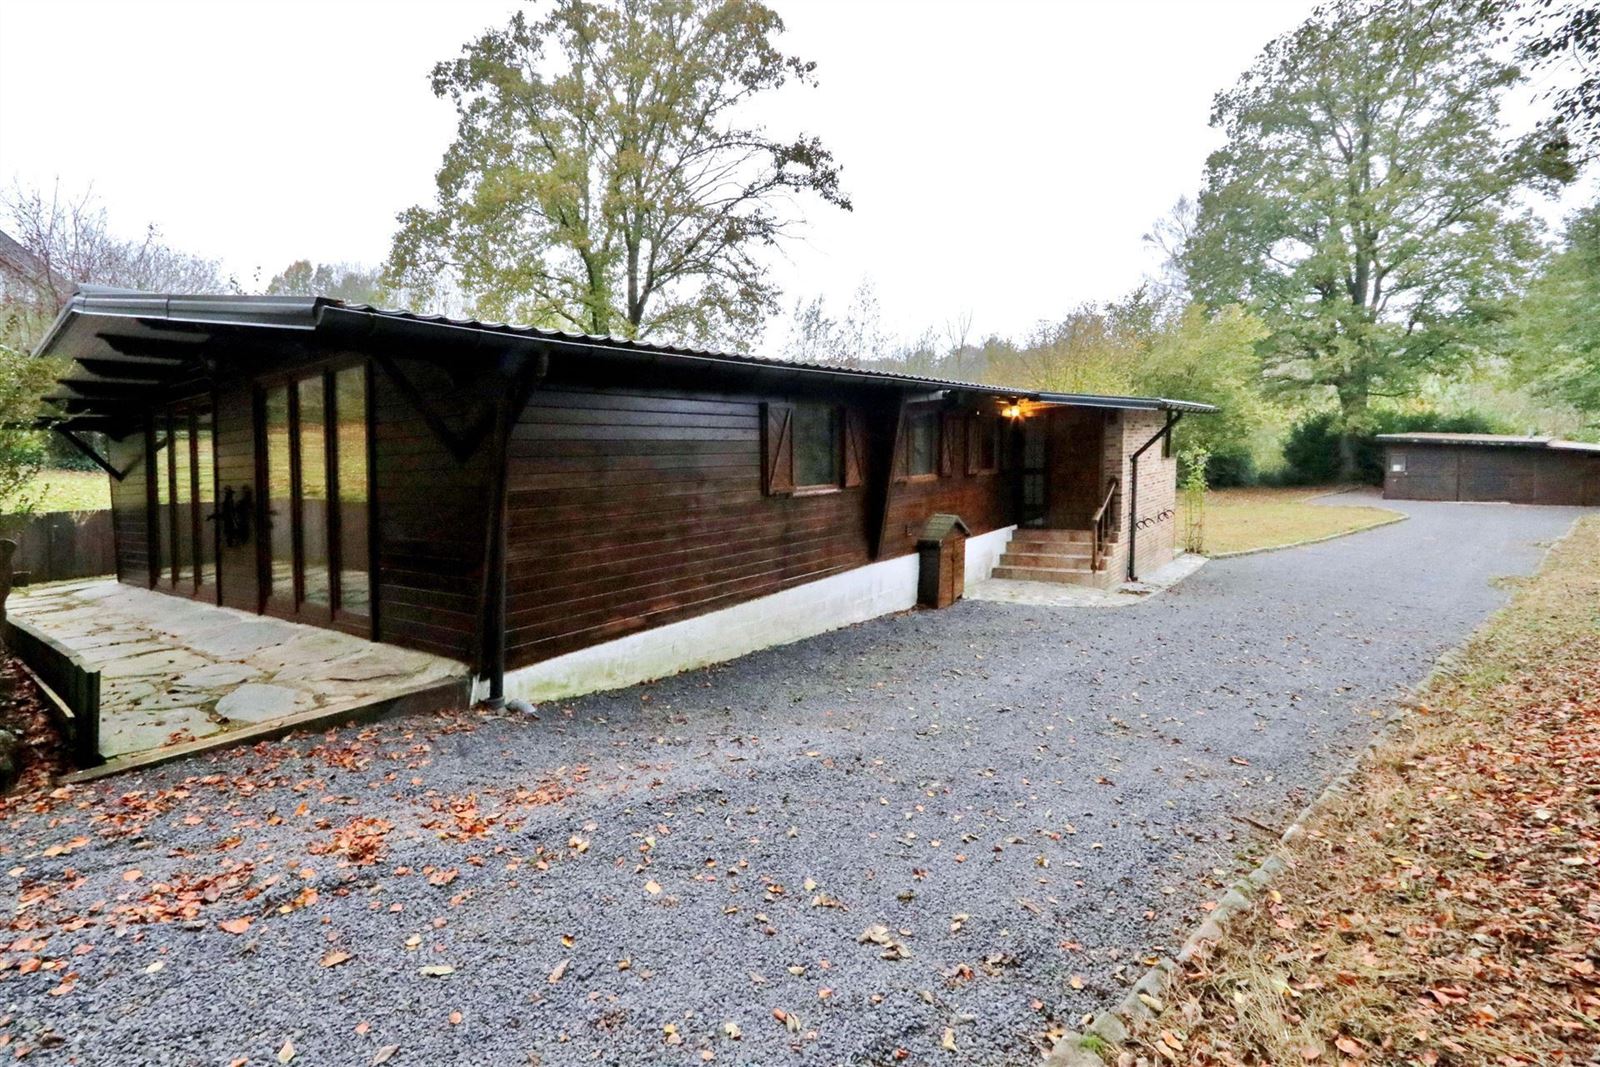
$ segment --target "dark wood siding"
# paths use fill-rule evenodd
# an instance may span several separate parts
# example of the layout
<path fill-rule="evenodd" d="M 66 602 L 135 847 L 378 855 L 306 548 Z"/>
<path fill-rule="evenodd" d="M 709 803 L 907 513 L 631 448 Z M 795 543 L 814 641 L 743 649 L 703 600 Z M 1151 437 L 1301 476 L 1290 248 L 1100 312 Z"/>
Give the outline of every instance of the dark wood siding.
<path fill-rule="evenodd" d="M 1391 443 L 1386 448 L 1385 496 L 1394 499 L 1497 502 L 1561 505 L 1600 505 L 1600 453 L 1530 447 Z M 1404 471 L 1393 470 L 1397 462 L 1404 463 Z"/>
<path fill-rule="evenodd" d="M 959 515 L 974 536 L 1015 523 L 1016 472 L 1008 462 L 989 472 L 969 472 L 969 437 L 982 423 L 970 417 L 971 411 L 947 412 L 940 421 L 939 474 L 931 477 L 907 477 L 897 454 L 896 476 L 890 487 L 881 558 L 889 558 L 915 551 L 917 539 L 929 517 L 939 512 Z M 1002 423 L 1002 456 L 1011 449 L 1014 425 Z"/>
<path fill-rule="evenodd" d="M 763 493 L 762 400 L 784 398 L 660 389 L 621 392 L 560 388 L 537 391 L 518 424 L 509 445 L 508 544 L 508 663 L 518 666 L 646 628 L 711 611 L 869 562 L 865 488 L 771 496 Z"/>
<path fill-rule="evenodd" d="M 459 659 L 475 660 L 479 651 L 486 528 L 492 448 L 483 440 L 465 461 L 458 460 L 384 370 L 374 373 L 373 416 L 377 531 L 379 639 Z M 486 410 L 483 396 L 459 387 L 436 363 L 398 358 L 396 366 L 449 428 L 462 434 L 480 424 Z"/>
<path fill-rule="evenodd" d="M 806 398 L 659 387 L 616 390 L 562 384 L 536 392 L 509 442 L 508 537 L 508 664 L 514 667 L 738 603 L 867 564 L 882 512 L 871 504 L 888 471 L 868 472 L 870 441 L 886 447 L 895 433 L 895 405 L 840 393 L 845 441 L 857 442 L 858 452 L 842 457 L 841 480 L 847 487 L 825 492 L 791 491 L 783 479 L 770 486 L 772 430 L 763 425 L 779 407 Z M 898 479 L 890 486 L 880 559 L 911 553 L 928 515 L 956 511 L 976 534 L 1010 524 L 1014 493 L 1010 471 L 968 472 L 965 412 L 949 417 L 948 475 L 918 480 Z"/>

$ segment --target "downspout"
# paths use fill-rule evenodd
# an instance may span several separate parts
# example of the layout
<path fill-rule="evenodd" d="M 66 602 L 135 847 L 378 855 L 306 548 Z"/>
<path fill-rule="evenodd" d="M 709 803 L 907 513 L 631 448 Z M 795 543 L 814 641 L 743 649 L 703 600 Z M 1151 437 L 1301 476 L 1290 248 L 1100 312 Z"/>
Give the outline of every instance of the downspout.
<path fill-rule="evenodd" d="M 1183 413 L 1168 410 L 1163 427 L 1133 453 L 1131 459 L 1129 494 L 1130 503 L 1128 532 L 1129 538 L 1127 577 L 1129 581 L 1137 581 L 1136 564 L 1136 539 L 1138 515 L 1137 499 L 1138 493 L 1138 462 L 1143 453 L 1163 438 L 1169 437 L 1175 425 L 1181 418 Z"/>
<path fill-rule="evenodd" d="M 510 391 L 498 402 L 493 456 L 497 465 L 493 478 L 485 562 L 485 669 L 489 679 L 489 693 L 485 703 L 491 710 L 505 707 L 505 679 L 507 644 L 507 573 L 509 442 L 513 428 L 533 391 L 543 383 L 549 368 L 548 352 L 541 350 L 529 363 L 525 363 Z"/>

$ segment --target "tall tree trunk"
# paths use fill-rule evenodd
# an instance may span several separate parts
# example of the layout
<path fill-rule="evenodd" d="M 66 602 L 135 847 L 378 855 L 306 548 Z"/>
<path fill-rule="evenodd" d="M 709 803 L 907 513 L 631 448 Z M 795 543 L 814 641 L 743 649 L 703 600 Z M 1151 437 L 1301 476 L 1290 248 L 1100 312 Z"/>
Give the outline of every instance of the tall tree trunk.
<path fill-rule="evenodd" d="M 1341 483 L 1350 484 L 1360 481 L 1358 445 L 1361 435 L 1365 433 L 1369 406 L 1369 388 L 1363 380 L 1339 385 L 1338 391 L 1341 413 L 1339 447 L 1339 479 Z"/>

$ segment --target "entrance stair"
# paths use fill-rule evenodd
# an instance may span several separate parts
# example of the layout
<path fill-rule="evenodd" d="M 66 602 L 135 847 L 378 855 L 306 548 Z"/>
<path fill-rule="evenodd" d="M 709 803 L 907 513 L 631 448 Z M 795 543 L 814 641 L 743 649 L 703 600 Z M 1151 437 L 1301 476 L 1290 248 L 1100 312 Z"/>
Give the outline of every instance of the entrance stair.
<path fill-rule="evenodd" d="M 1115 583 L 1107 564 L 1114 553 L 1115 541 L 1104 545 L 1098 570 L 1093 567 L 1093 549 L 1094 531 L 1090 529 L 1046 529 L 1024 527 L 1017 529 L 992 573 L 993 578 L 1079 585 L 1105 588 Z"/>

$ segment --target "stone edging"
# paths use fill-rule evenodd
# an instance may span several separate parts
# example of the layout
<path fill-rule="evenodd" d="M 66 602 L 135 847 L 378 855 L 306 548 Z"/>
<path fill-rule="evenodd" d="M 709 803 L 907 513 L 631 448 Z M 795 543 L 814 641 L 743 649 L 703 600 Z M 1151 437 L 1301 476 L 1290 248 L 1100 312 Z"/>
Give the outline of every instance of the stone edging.
<path fill-rule="evenodd" d="M 1412 705 L 1439 677 L 1455 673 L 1465 650 L 1487 623 L 1488 618 L 1457 645 L 1443 652 L 1423 679 L 1406 690 L 1366 746 L 1349 761 L 1316 798 L 1306 805 L 1281 835 L 1274 849 L 1248 874 L 1236 881 L 1219 899 L 1215 908 L 1185 941 L 1174 959 L 1163 956 L 1142 975 L 1114 1008 L 1096 1014 L 1084 1033 L 1068 1032 L 1058 1039 L 1045 1061 L 1046 1067 L 1105 1067 L 1101 1051 L 1111 1051 L 1128 1039 L 1130 1024 L 1154 1019 L 1165 1007 L 1162 999 L 1169 985 L 1176 982 L 1181 966 L 1222 939 L 1227 921 L 1254 906 L 1256 898 L 1289 863 L 1288 845 L 1304 834 L 1304 825 L 1324 803 L 1347 792 L 1363 763 L 1389 741 L 1396 727 L 1408 717 Z M 1530 576 L 1538 575 L 1556 545 L 1570 537 L 1577 524 L 1576 519 L 1566 533 L 1551 542 Z M 1489 617 L 1506 609 L 1510 601 Z"/>
<path fill-rule="evenodd" d="M 1321 543 L 1375 529 L 1407 520 L 1411 516 L 1396 512 L 1392 516 L 1373 523 L 1369 525 L 1290 543 L 1208 555 L 1210 559 L 1226 559 L 1291 549 Z"/>

